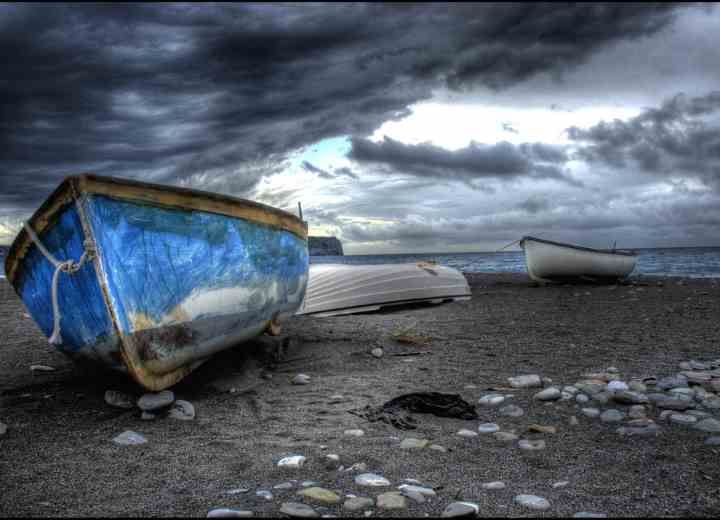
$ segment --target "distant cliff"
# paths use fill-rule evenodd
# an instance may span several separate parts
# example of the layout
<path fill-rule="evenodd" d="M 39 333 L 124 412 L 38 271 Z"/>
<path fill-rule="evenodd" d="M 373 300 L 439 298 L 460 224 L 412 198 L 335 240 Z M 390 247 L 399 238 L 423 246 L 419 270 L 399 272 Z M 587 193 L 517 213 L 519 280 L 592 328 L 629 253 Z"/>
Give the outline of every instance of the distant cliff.
<path fill-rule="evenodd" d="M 312 256 L 343 256 L 343 250 L 341 242 L 335 237 L 316 237 L 310 236 L 308 244 L 309 250 L 309 254 Z"/>

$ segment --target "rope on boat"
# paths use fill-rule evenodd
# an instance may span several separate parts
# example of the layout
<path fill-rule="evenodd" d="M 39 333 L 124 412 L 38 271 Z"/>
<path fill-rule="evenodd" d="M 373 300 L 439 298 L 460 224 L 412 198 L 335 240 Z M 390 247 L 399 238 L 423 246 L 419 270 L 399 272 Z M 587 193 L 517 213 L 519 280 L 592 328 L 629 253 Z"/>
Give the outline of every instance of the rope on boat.
<path fill-rule="evenodd" d="M 522 241 L 522 239 L 519 239 L 508 244 L 497 250 L 496 252 L 499 252 L 513 245 Z"/>
<path fill-rule="evenodd" d="M 55 345 L 60 344 L 62 340 L 60 332 L 60 327 L 61 313 L 57 298 L 59 274 L 62 272 L 71 275 L 81 269 L 85 262 L 92 260 L 95 256 L 95 250 L 94 245 L 91 240 L 87 239 L 83 242 L 84 251 L 78 262 L 71 260 L 59 261 L 48 251 L 27 222 L 25 222 L 23 227 L 38 249 L 55 268 L 52 281 L 52 296 L 53 318 L 54 325 L 52 334 L 49 339 L 49 343 Z"/>

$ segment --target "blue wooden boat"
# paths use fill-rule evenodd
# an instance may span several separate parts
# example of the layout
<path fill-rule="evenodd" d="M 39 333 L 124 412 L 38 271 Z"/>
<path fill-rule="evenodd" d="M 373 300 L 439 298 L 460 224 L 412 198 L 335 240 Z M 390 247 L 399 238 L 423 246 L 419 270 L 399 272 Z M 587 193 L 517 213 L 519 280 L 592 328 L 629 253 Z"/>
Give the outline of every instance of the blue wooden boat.
<path fill-rule="evenodd" d="M 6 257 L 5 274 L 37 324 L 59 350 L 77 360 L 98 362 L 127 372 L 147 390 L 159 391 L 176 383 L 214 353 L 266 332 L 277 334 L 282 321 L 292 316 L 303 301 L 308 275 L 307 225 L 300 218 L 275 208 L 245 200 L 199 191 L 87 174 L 67 178 L 40 207 L 17 236 Z"/>

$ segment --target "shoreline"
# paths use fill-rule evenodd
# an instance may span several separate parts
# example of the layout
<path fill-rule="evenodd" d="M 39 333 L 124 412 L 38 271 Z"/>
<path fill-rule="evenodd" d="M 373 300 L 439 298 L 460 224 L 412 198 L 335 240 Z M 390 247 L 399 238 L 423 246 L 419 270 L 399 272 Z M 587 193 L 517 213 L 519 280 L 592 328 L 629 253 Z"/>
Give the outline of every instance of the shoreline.
<path fill-rule="evenodd" d="M 528 373 L 552 379 L 552 386 L 572 385 L 587 375 L 616 367 L 623 381 L 677 374 L 679 363 L 720 359 L 720 280 L 682 277 L 647 277 L 608 287 L 585 284 L 533 287 L 526 275 L 466 273 L 474 297 L 466 302 L 330 318 L 295 317 L 282 330 L 291 343 L 283 359 L 275 361 L 270 339 L 264 337 L 216 355 L 173 389 L 177 398 L 192 402 L 198 416 L 191 422 L 162 417 L 143 422 L 137 410 L 118 410 L 104 403 L 105 390 L 118 390 L 138 398 L 143 392 L 123 375 L 85 375 L 47 344 L 6 280 L 0 280 L 0 421 L 7 425 L 0 462 L 0 512 L 5 516 L 204 516 L 215 507 L 249 510 L 259 517 L 279 515 L 284 502 L 305 502 L 321 514 L 363 517 L 342 508 L 346 493 L 375 498 L 412 478 L 434 488 L 437 495 L 420 504 L 408 498 L 404 510 L 372 509 L 374 517 L 439 515 L 452 501 L 465 500 L 477 503 L 483 516 L 570 516 L 583 510 L 615 516 L 718 516 L 720 467 L 714 462 L 720 449 L 703 444 L 710 434 L 659 418 L 659 411 L 648 405 L 648 415 L 661 430 L 658 436 L 625 437 L 615 431 L 628 422 L 608 423 L 582 415 L 583 406 L 629 411 L 629 405 L 567 402 L 541 403 L 532 397 L 539 389 L 508 389 L 507 378 Z M 402 432 L 384 423 L 368 422 L 347 411 L 377 405 L 407 392 L 430 391 L 458 394 L 471 404 L 500 386 L 525 413 L 520 418 L 501 415 L 499 408 L 478 406 L 479 420 L 471 421 L 415 413 L 418 429 Z M 464 439 L 456 433 L 490 421 L 526 440 L 545 440 L 545 449 L 530 452 L 486 434 Z M 363 471 L 327 469 L 323 459 L 328 453 L 338 454 L 345 469 L 359 463 L 390 480 L 391 486 L 376 489 L 358 487 L 353 478 Z M 344 497 L 338 505 L 323 505 L 295 495 L 307 479 Z M 519 494 L 541 495 L 551 503 L 546 513 L 525 509 L 513 500 Z M 139 446 L 117 446 L 111 439 L 127 429 L 143 434 L 149 442 Z M 401 449 L 398 443 L 407 438 L 427 439 L 447 450 Z M 282 471 L 276 461 L 292 453 L 308 457 L 302 469 Z M 428 342 L 402 344 L 392 339 L 397 330 L 408 330 Z M 528 433 L 530 424 L 556 427 L 556 433 Z M 289 382 L 298 372 L 310 375 L 310 383 L 298 386 Z M 488 491 L 480 484 L 502 480 L 506 488 Z M 30 372 L 31 363 L 52 366 L 53 372 Z M 255 495 L 256 490 L 271 490 L 272 501 Z M 363 429 L 362 438 L 344 435 L 349 429 Z M 376 359 L 369 351 L 380 347 L 385 355 Z M 272 489 L 275 485 L 291 482 L 291 489 Z M 718 419 L 718 411 L 697 407 Z M 249 491 L 229 495 L 238 487 Z"/>

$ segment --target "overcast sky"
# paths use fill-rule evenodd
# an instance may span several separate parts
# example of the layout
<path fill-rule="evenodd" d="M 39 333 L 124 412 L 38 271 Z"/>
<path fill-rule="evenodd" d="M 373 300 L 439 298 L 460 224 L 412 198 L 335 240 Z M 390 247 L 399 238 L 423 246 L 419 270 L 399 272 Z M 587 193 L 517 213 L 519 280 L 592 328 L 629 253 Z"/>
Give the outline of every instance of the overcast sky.
<path fill-rule="evenodd" d="M 86 171 L 208 190 L 252 199 L 294 212 L 300 200 L 312 234 L 336 235 L 350 254 L 492 250 L 526 234 L 601 247 L 720 246 L 720 8 L 704 4 L 410 4 L 256 4 L 0 4 L 0 243 L 10 243 L 20 226 L 65 176 Z"/>

